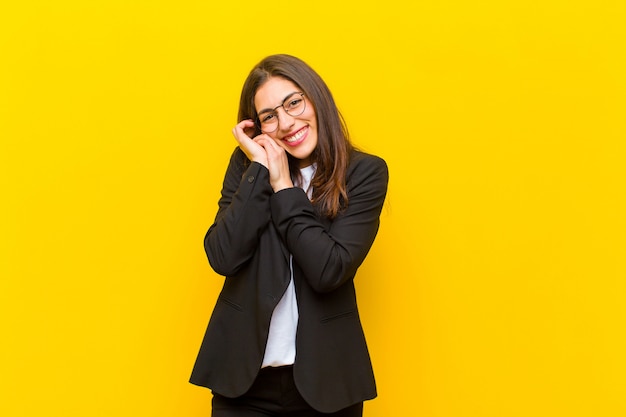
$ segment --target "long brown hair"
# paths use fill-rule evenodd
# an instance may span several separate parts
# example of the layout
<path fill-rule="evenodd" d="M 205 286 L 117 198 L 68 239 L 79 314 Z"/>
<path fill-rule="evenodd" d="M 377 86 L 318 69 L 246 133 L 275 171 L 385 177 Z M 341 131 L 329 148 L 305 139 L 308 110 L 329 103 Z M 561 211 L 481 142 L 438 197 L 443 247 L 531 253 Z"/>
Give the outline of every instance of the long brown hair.
<path fill-rule="evenodd" d="M 239 122 L 247 119 L 258 120 L 254 100 L 257 90 L 272 77 L 278 77 L 286 79 L 297 85 L 313 105 L 317 121 L 318 143 L 310 158 L 318 165 L 311 183 L 313 189 L 312 200 L 322 215 L 334 219 L 348 203 L 346 187 L 346 177 L 350 154 L 353 150 L 346 125 L 325 82 L 308 64 L 297 58 L 289 55 L 280 54 L 266 57 L 253 68 L 247 78 L 242 89 L 238 117 Z M 290 169 L 293 175 L 299 175 L 297 161 L 288 154 Z M 255 136 L 261 133 L 257 126 Z"/>

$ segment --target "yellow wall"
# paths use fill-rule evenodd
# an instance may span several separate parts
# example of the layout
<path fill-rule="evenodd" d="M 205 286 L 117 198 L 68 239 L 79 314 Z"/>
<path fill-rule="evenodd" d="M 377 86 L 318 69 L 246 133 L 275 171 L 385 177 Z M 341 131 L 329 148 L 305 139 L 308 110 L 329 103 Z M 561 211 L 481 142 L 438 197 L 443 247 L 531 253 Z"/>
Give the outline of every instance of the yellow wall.
<path fill-rule="evenodd" d="M 323 0 L 299 2 L 189 1 L 58 0 L 3 3 L 0 7 L 0 236 L 0 416 L 208 416 L 210 392 L 186 383 L 221 280 L 208 268 L 201 239 L 213 219 L 224 169 L 235 142 L 230 135 L 241 85 L 250 67 L 266 54 L 284 52 L 298 55 L 318 70 L 333 90 L 358 145 L 387 159 L 392 179 L 379 237 L 358 278 L 360 304 L 378 379 L 380 398 L 366 405 L 366 416 L 485 417 L 621 416 L 626 414 L 626 146 L 625 3 L 620 0 L 483 0 L 348 2 Z"/>

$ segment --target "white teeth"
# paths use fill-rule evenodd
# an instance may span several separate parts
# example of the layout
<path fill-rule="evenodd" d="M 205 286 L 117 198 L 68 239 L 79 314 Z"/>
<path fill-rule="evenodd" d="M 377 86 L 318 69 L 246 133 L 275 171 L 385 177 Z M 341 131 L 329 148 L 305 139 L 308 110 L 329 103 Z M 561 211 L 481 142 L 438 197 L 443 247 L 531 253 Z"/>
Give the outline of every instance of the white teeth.
<path fill-rule="evenodd" d="M 287 142 L 292 143 L 297 141 L 300 140 L 305 133 L 307 129 L 302 129 L 294 135 L 286 139 Z"/>

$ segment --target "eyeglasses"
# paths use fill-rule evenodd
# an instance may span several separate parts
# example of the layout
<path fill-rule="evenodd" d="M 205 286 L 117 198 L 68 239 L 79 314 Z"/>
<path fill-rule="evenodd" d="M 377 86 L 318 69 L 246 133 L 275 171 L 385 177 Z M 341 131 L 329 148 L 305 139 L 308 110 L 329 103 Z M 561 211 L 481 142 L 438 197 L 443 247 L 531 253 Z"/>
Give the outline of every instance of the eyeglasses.
<path fill-rule="evenodd" d="M 270 110 L 266 110 L 257 115 L 257 124 L 263 133 L 271 133 L 277 130 L 279 121 L 278 116 L 277 109 L 282 107 L 286 114 L 292 117 L 300 116 L 304 111 L 306 107 L 306 103 L 304 99 L 304 93 L 297 92 L 293 93 L 284 100 L 282 104 Z"/>

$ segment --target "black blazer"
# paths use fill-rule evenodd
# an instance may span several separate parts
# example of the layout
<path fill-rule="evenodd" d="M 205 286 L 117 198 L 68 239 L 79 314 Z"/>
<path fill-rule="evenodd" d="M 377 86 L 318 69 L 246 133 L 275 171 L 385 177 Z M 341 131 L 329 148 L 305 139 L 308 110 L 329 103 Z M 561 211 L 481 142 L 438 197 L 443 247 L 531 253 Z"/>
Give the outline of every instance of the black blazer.
<path fill-rule="evenodd" d="M 297 331 L 294 379 L 303 398 L 314 408 L 322 412 L 329 413 L 376 396 L 376 388 L 370 359 L 358 312 L 353 279 L 358 268 L 365 258 L 378 231 L 380 214 L 387 191 L 388 171 L 383 159 L 357 151 L 352 153 L 347 176 L 348 207 L 332 221 L 319 215 L 303 190 L 296 187 L 274 193 L 269 183 L 269 171 L 261 164 L 249 161 L 238 147 L 232 155 L 225 177 L 217 215 L 205 238 L 205 248 L 211 267 L 226 278 L 209 323 L 190 380 L 194 384 L 207 387 L 226 397 L 239 397 L 250 388 L 260 368 L 264 354 L 272 313 L 290 282 L 289 255 L 293 254 L 293 271 L 299 315 Z"/>

